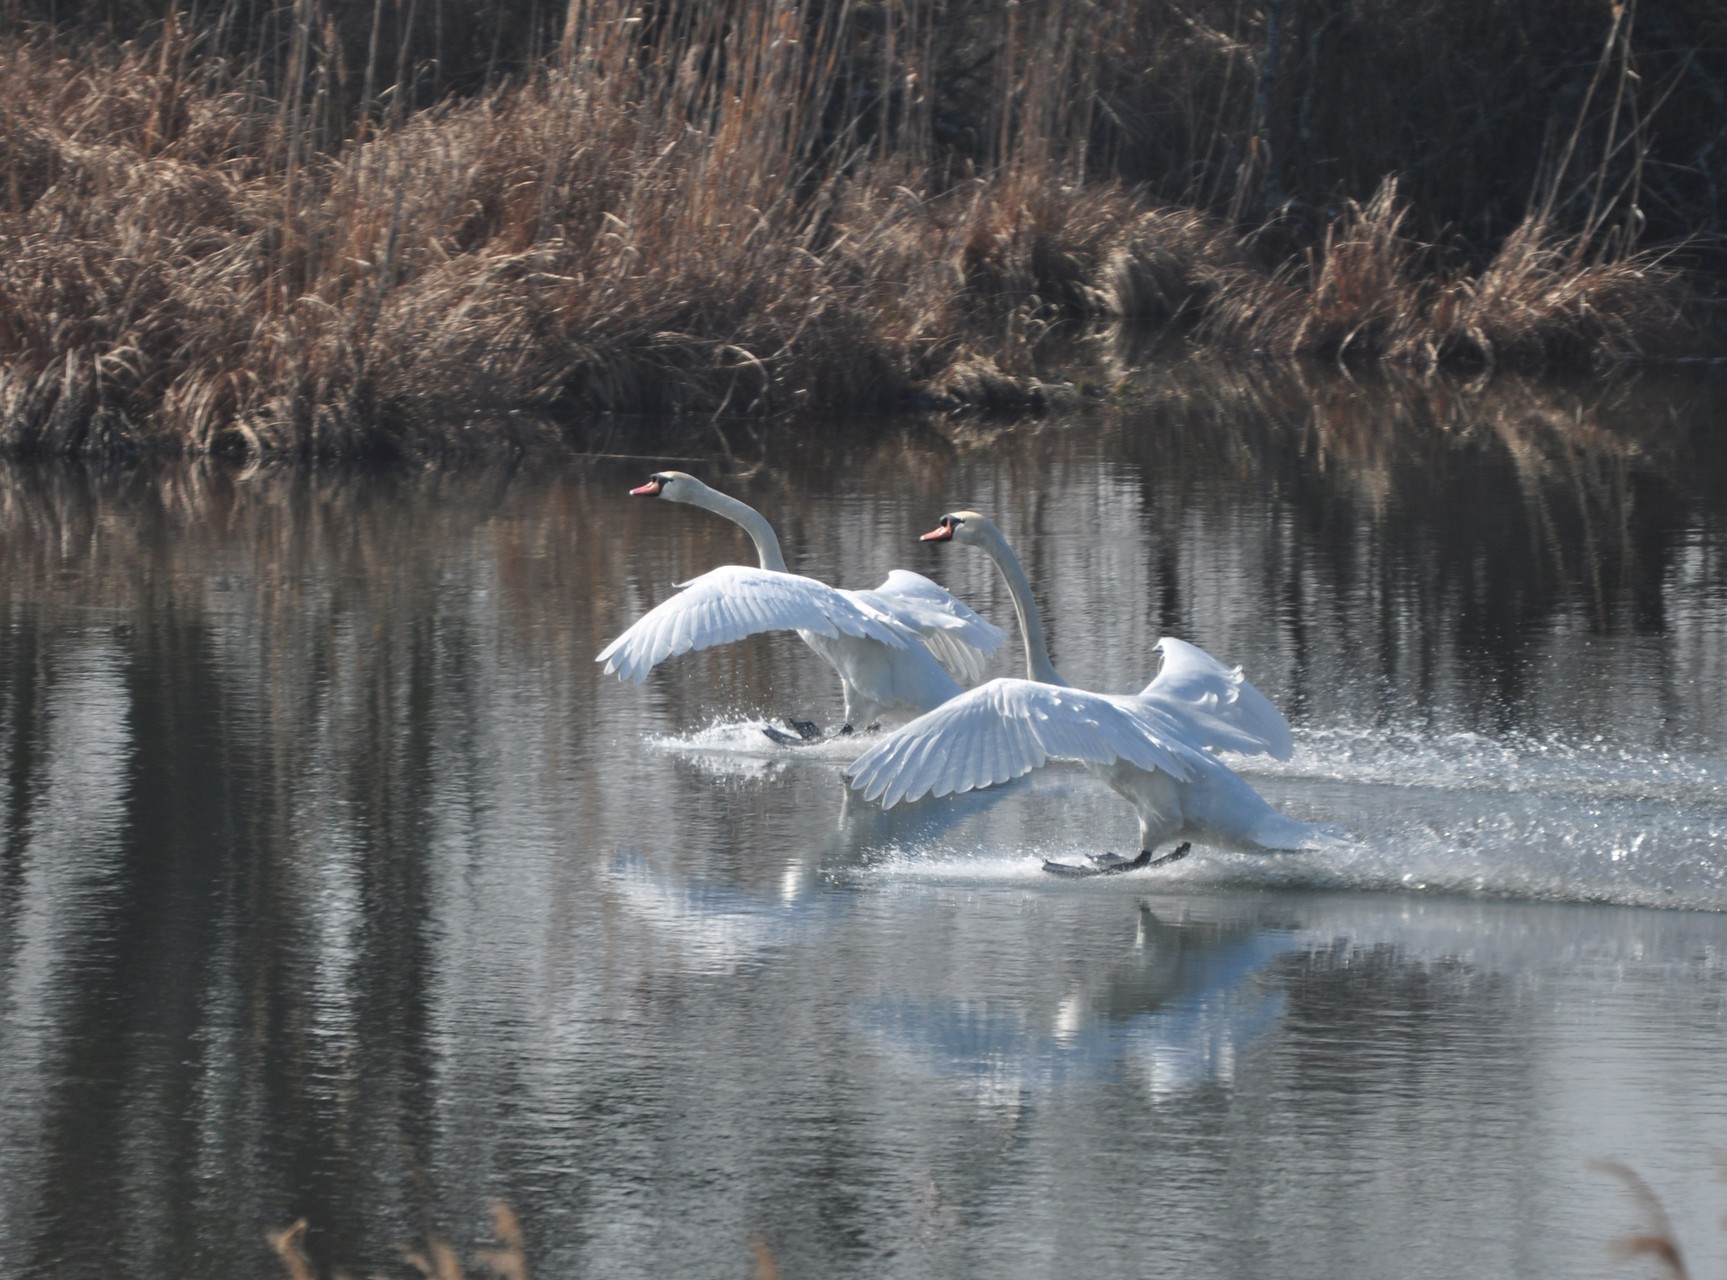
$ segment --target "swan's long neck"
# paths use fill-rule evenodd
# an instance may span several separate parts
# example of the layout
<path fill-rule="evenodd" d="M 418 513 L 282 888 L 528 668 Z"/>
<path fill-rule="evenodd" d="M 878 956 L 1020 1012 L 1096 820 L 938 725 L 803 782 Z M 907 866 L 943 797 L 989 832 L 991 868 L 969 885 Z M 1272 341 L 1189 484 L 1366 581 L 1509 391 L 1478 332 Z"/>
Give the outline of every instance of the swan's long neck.
<path fill-rule="evenodd" d="M 994 560 L 1010 592 L 1017 616 L 1026 653 L 1028 677 L 1032 680 L 1066 687 L 1068 683 L 1055 669 L 1049 654 L 1040 612 L 1033 598 L 1028 577 L 1020 561 L 999 531 L 991 529 L 992 536 L 978 543 Z"/>
<path fill-rule="evenodd" d="M 761 568 L 786 573 L 787 567 L 776 534 L 766 518 L 748 504 L 705 486 L 683 501 L 705 508 L 733 521 L 746 531 L 756 546 Z"/>

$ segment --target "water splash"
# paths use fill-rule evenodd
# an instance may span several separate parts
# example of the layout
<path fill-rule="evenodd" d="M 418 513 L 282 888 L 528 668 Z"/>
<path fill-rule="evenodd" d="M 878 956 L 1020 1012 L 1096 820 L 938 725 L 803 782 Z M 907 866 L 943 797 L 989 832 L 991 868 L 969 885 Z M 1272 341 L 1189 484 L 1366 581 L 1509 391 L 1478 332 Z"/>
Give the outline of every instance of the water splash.
<path fill-rule="evenodd" d="M 653 749 L 689 759 L 705 770 L 720 775 L 768 775 L 799 761 L 825 762 L 841 767 L 853 761 L 868 745 L 875 735 L 831 734 L 807 742 L 781 743 L 771 740 L 764 730 L 776 726 L 760 717 L 716 719 L 696 729 L 682 733 L 649 736 L 646 743 Z"/>
<path fill-rule="evenodd" d="M 900 846 L 880 851 L 855 873 L 863 879 L 930 883 L 1015 883 L 1068 892 L 1295 890 L 1441 894 L 1727 911 L 1727 762 L 1611 743 L 1487 737 L 1476 734 L 1330 729 L 1303 734 L 1291 762 L 1232 761 L 1279 809 L 1309 821 L 1331 822 L 1347 836 L 1332 847 L 1300 853 L 1254 856 L 1196 846 L 1192 855 L 1174 866 L 1080 881 L 1058 881 L 1040 871 L 1044 858 L 1077 863 L 1119 837 L 1119 804 L 1102 785 L 1074 771 L 1044 770 L 1017 810 L 1004 806 L 995 816 L 1009 831 L 958 832 L 940 845 Z"/>

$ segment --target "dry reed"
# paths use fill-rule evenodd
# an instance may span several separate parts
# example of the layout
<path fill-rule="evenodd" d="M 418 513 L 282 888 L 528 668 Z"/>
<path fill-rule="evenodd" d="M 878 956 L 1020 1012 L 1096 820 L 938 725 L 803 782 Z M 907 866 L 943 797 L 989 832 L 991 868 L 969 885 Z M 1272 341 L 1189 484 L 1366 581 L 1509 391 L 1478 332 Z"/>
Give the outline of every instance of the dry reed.
<path fill-rule="evenodd" d="M 494 1201 L 490 1210 L 498 1245 L 477 1250 L 472 1261 L 500 1280 L 528 1280 L 529 1276 L 520 1224 L 513 1210 L 502 1201 Z M 432 1280 L 463 1280 L 465 1274 L 459 1254 L 449 1243 L 434 1234 L 429 1236 L 423 1248 L 404 1246 L 400 1250 L 403 1260 L 420 1275 Z M 288 1280 L 314 1280 L 319 1271 L 306 1255 L 302 1243 L 309 1223 L 303 1217 L 285 1229 L 267 1232 L 266 1239 L 282 1265 Z"/>
<path fill-rule="evenodd" d="M 1611 1246 L 1614 1255 L 1622 1261 L 1652 1259 L 1671 1280 L 1688 1280 L 1689 1274 L 1669 1218 L 1658 1196 L 1633 1169 L 1617 1161 L 1599 1160 L 1592 1163 L 1592 1167 L 1615 1177 L 1624 1184 L 1647 1223 L 1646 1227 L 1614 1241 Z"/>
<path fill-rule="evenodd" d="M 982 3 L 885 7 L 737 0 L 701 5 L 589 0 L 511 44 L 497 21 L 484 76 L 452 52 L 450 82 L 422 76 L 425 32 L 367 27 L 319 0 L 288 7 L 223 6 L 235 25 L 195 30 L 179 14 L 113 50 L 53 34 L 0 39 L 0 412 L 0 447 L 18 453 L 233 452 L 257 456 L 420 457 L 591 438 L 606 415 L 871 411 L 917 403 L 1021 412 L 1062 398 L 1037 372 L 1037 351 L 1054 326 L 1094 320 L 1189 321 L 1214 342 L 1279 352 L 1416 362 L 1542 366 L 1678 350 L 1684 281 L 1670 260 L 1637 252 L 1623 213 L 1635 192 L 1615 177 L 1653 136 L 1632 110 L 1631 22 L 1615 17 L 1601 66 L 1537 204 L 1473 267 L 1450 267 L 1405 231 L 1413 209 L 1390 180 L 1279 263 L 1293 220 L 1272 209 L 1271 233 L 1252 218 L 1296 178 L 1240 130 L 1288 87 L 1232 67 L 1254 39 L 1279 49 L 1283 28 L 1234 31 L 1206 6 L 1149 24 L 1106 5 L 998 10 Z M 1127 147 L 1160 117 L 1123 86 L 1122 61 L 1152 56 L 1216 116 L 1165 161 L 1188 178 L 1131 186 L 1109 174 L 1145 175 L 1149 153 Z M 1589 208 L 1564 221 L 1572 172 L 1592 182 Z"/>
<path fill-rule="evenodd" d="M 1349 204 L 1315 247 L 1279 273 L 1263 277 L 1237 276 L 1203 319 L 1213 337 L 1274 354 L 1388 360 L 1430 368 L 1439 365 L 1538 367 L 1640 357 L 1649 352 L 1682 350 L 1687 340 L 1687 281 L 1667 257 L 1655 251 L 1597 255 L 1580 235 L 1562 235 L 1535 213 L 1516 226 L 1482 270 L 1458 274 L 1428 266 L 1437 250 L 1412 240 L 1405 231 L 1408 210 L 1389 179 L 1365 206 Z"/>
<path fill-rule="evenodd" d="M 1659 1197 L 1632 1168 L 1615 1160 L 1596 1160 L 1590 1167 L 1613 1176 L 1625 1185 L 1646 1225 L 1610 1243 L 1611 1253 L 1622 1262 L 1652 1260 L 1670 1280 L 1688 1280 L 1690 1274 L 1670 1219 Z M 493 1227 L 499 1245 L 476 1251 L 473 1261 L 501 1280 L 529 1280 L 520 1222 L 511 1208 L 501 1200 L 492 1202 Z M 465 1273 L 458 1252 L 446 1241 L 432 1234 L 423 1248 L 402 1247 L 402 1258 L 427 1280 L 464 1280 Z M 302 1241 L 309 1224 L 303 1218 L 284 1229 L 266 1232 L 266 1240 L 282 1264 L 288 1280 L 314 1280 L 317 1270 L 302 1248 Z M 759 1232 L 749 1235 L 752 1280 L 777 1280 L 780 1271 L 773 1249 Z"/>

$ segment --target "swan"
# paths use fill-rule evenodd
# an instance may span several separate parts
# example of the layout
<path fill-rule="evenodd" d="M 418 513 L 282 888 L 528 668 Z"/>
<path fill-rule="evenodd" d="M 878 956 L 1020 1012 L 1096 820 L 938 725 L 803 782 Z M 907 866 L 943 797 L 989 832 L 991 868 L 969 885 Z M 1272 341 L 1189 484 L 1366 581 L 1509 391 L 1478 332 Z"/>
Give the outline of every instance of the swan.
<path fill-rule="evenodd" d="M 725 565 L 682 584 L 678 593 L 655 607 L 604 648 L 596 658 L 609 674 L 640 683 L 654 666 L 671 657 L 772 630 L 795 630 L 840 676 L 844 703 L 843 734 L 885 723 L 903 723 L 963 692 L 964 684 L 982 679 L 985 660 L 1002 645 L 1004 634 L 930 579 L 903 569 L 893 570 L 879 587 L 866 591 L 843 590 L 788 571 L 774 528 L 757 510 L 682 471 L 661 471 L 629 493 L 702 507 L 733 521 L 746 531 L 756 546 L 760 567 Z M 813 723 L 788 721 L 804 741 L 819 736 Z M 764 732 L 780 743 L 796 741 L 770 725 Z"/>
<path fill-rule="evenodd" d="M 846 771 L 853 787 L 887 807 L 930 794 L 942 796 L 1000 783 L 1057 759 L 1077 760 L 1132 804 L 1140 823 L 1140 853 L 1132 860 L 1111 853 L 1092 858 L 1090 868 L 1046 861 L 1044 870 L 1071 875 L 1110 873 L 1173 862 L 1189 852 L 1187 842 L 1159 858 L 1153 854 L 1160 843 L 1182 834 L 1237 851 L 1266 852 L 1319 847 L 1332 841 L 1325 829 L 1283 816 L 1211 752 L 1225 750 L 1288 759 L 1294 747 L 1282 714 L 1240 674 L 1191 644 L 1166 636 L 1155 646 L 1163 660 L 1158 676 L 1138 694 L 1116 695 L 1075 689 L 1059 675 L 1050 657 L 1025 570 L 996 525 L 974 511 L 947 513 L 923 541 L 955 541 L 982 548 L 995 562 L 1011 594 L 1026 652 L 1028 679 L 999 678 L 963 693 L 890 734 L 861 755 Z"/>

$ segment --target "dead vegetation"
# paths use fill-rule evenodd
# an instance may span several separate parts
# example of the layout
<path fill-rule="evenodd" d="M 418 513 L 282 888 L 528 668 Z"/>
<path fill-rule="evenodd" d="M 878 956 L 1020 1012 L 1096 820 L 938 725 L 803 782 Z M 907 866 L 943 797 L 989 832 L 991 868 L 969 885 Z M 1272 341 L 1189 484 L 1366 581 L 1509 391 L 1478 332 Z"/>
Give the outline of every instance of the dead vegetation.
<path fill-rule="evenodd" d="M 422 1247 L 403 1245 L 400 1251 L 404 1261 L 426 1280 L 462 1280 L 469 1274 L 489 1275 L 501 1280 L 530 1280 L 521 1225 L 514 1211 L 503 1201 L 492 1202 L 492 1219 L 497 1245 L 476 1250 L 466 1271 L 458 1251 L 447 1241 L 432 1233 Z M 301 1218 L 287 1228 L 266 1232 L 266 1240 L 282 1265 L 287 1280 L 316 1280 L 318 1271 L 303 1249 L 303 1239 L 309 1223 Z M 779 1270 L 775 1254 L 766 1239 L 760 1233 L 751 1233 L 748 1240 L 751 1280 L 778 1280 Z"/>
<path fill-rule="evenodd" d="M 1640 1225 L 1632 1231 L 1611 1241 L 1610 1249 L 1615 1258 L 1622 1262 L 1653 1262 L 1666 1280 L 1688 1280 L 1692 1273 L 1688 1267 L 1673 1224 L 1661 1199 L 1641 1176 L 1628 1165 L 1616 1160 L 1598 1160 L 1592 1162 L 1591 1168 L 1618 1179 L 1624 1186 L 1639 1215 Z M 1717 1155 L 1718 1176 L 1727 1176 L 1727 1158 Z"/>
<path fill-rule="evenodd" d="M 476 1251 L 471 1264 L 485 1269 L 480 1274 L 495 1276 L 499 1280 L 528 1280 L 529 1275 L 520 1223 L 514 1211 L 503 1201 L 494 1201 L 491 1208 L 496 1245 Z M 427 1280 L 462 1280 L 466 1274 L 457 1251 L 449 1242 L 432 1233 L 421 1247 L 403 1245 L 400 1251 L 404 1261 Z M 315 1280 L 319 1273 L 304 1251 L 302 1242 L 309 1223 L 303 1217 L 286 1228 L 265 1233 L 267 1241 L 281 1263 L 288 1280 Z"/>
<path fill-rule="evenodd" d="M 1682 351 L 1687 340 L 1687 279 L 1670 261 L 1655 253 L 1601 254 L 1583 236 L 1562 234 L 1536 212 L 1517 225 L 1479 271 L 1460 272 L 1433 265 L 1434 248 L 1410 240 L 1405 229 L 1408 210 L 1389 179 L 1366 205 L 1347 204 L 1316 246 L 1288 266 L 1265 277 L 1239 273 L 1203 319 L 1213 338 L 1278 355 L 1383 360 L 1424 367 L 1451 366 L 1543 368 Z"/>
<path fill-rule="evenodd" d="M 1685 350 L 1686 278 L 1668 258 L 1639 249 L 1628 219 L 1639 187 L 1614 177 L 1646 145 L 1628 107 L 1636 86 L 1625 11 L 1616 10 L 1594 79 L 1525 214 L 1486 256 L 1434 248 L 1412 233 L 1413 208 L 1390 177 L 1363 206 L 1345 201 L 1311 238 L 1292 231 L 1288 207 L 1253 220 L 1289 175 L 1236 155 L 1235 90 L 1217 89 L 1213 160 L 1173 199 L 1125 161 L 1128 100 L 1103 101 L 1123 58 L 1161 49 L 1198 94 L 1205 59 L 1236 56 L 1220 27 L 1124 25 L 1108 5 L 1013 9 L 1007 32 L 988 35 L 986 5 L 860 6 L 732 0 L 717 5 L 576 3 L 510 64 L 497 49 L 469 92 L 432 92 L 408 57 L 414 32 L 365 31 L 319 0 L 224 8 L 246 21 L 199 31 L 177 13 L 118 47 L 19 30 L 0 47 L 0 447 L 19 454 L 231 452 L 257 456 L 431 456 L 582 438 L 607 415 L 733 415 L 880 410 L 917 403 L 1018 413 L 1060 402 L 1061 390 L 1038 380 L 1033 355 L 1053 327 L 1094 320 L 1182 323 L 1215 345 L 1335 359 L 1539 368 Z M 1600 154 L 1587 209 L 1566 212 L 1585 154 Z M 1594 121 L 1609 98 L 1617 105 L 1602 137 Z"/>

